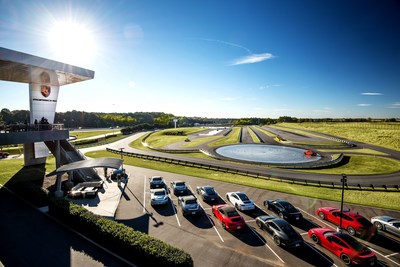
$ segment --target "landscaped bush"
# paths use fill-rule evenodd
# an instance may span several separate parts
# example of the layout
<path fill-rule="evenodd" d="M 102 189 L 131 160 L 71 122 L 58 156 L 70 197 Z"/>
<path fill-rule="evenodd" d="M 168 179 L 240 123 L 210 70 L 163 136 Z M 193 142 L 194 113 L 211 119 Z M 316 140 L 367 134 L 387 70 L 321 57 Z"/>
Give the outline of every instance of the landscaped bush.
<path fill-rule="evenodd" d="M 193 266 L 193 261 L 190 255 L 184 251 L 143 233 L 135 230 L 125 225 L 94 214 L 80 206 L 63 199 L 51 199 L 49 207 L 49 213 L 60 220 L 67 224 L 72 228 L 81 233 L 105 247 L 135 264 L 149 266 L 159 265 L 164 266 Z"/>

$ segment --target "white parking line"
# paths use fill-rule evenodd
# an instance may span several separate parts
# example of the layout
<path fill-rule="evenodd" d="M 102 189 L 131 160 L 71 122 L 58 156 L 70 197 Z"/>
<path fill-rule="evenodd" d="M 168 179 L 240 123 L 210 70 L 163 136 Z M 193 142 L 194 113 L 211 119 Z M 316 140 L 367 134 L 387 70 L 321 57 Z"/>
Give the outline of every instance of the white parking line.
<path fill-rule="evenodd" d="M 385 258 L 395 256 L 399 254 L 398 252 L 394 253 L 384 256 L 387 257 Z"/>
<path fill-rule="evenodd" d="M 322 220 L 317 216 L 315 216 L 299 208 L 297 209 L 301 210 L 304 213 L 308 214 L 311 217 L 316 219 L 326 225 L 330 227 L 331 229 L 332 227 L 332 226 L 326 222 Z M 400 264 L 396 262 L 382 254 L 375 250 L 370 247 L 369 248 L 377 254 L 385 258 L 386 258 L 395 264 L 399 266 L 400 266 Z"/>
<path fill-rule="evenodd" d="M 146 182 L 147 178 L 145 174 L 144 177 L 144 185 L 143 200 L 143 213 L 146 213 L 145 205 L 145 201 L 146 197 L 145 199 L 146 193 Z"/>
<path fill-rule="evenodd" d="M 206 214 L 208 219 L 209 219 L 210 223 L 212 224 L 214 229 L 221 240 L 223 243 L 224 241 L 222 237 L 219 232 L 215 226 L 214 222 L 211 219 L 208 215 L 209 214 Z M 200 201 L 198 201 L 199 204 L 203 210 L 205 210 Z M 190 184 L 189 186 L 190 189 L 193 193 L 191 186 L 190 188 Z M 212 208 L 207 208 L 207 210 L 210 209 Z"/>
<path fill-rule="evenodd" d="M 283 263 L 285 263 L 282 258 L 280 258 L 278 254 L 263 240 L 255 230 L 248 226 L 249 229 L 258 237 L 260 241 L 264 243 L 264 244 L 278 259 Z"/>
<path fill-rule="evenodd" d="M 306 242 L 303 243 L 305 244 L 316 252 L 322 257 L 327 260 L 327 261 L 332 263 L 334 267 L 335 266 L 337 267 L 337 265 L 324 255 L 315 248 Z"/>
<path fill-rule="evenodd" d="M 177 210 L 174 205 L 173 203 L 173 199 L 172 199 L 170 191 L 167 185 L 168 184 L 166 180 L 165 183 L 167 187 L 167 189 L 168 195 L 170 199 L 170 203 L 174 211 L 174 214 L 175 216 L 179 227 L 181 227 L 181 225 L 177 214 Z M 177 198 L 174 198 L 174 200 L 177 200 Z"/>
<path fill-rule="evenodd" d="M 385 258 L 398 266 L 400 266 L 400 264 L 397 262 L 387 257 L 381 253 L 368 246 L 369 248 L 370 249 L 376 253 L 377 254 Z"/>
<path fill-rule="evenodd" d="M 315 216 L 297 207 L 299 210 L 306 214 L 322 223 L 331 228 L 332 228 L 332 225 L 331 225 L 327 222 L 323 220 L 322 220 L 317 216 Z"/>

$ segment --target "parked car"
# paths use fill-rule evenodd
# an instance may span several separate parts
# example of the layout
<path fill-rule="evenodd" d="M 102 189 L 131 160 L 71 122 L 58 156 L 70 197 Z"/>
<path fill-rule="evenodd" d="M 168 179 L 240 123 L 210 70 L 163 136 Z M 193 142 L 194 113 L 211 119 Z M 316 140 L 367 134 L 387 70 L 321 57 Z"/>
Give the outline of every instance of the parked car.
<path fill-rule="evenodd" d="M 240 215 L 239 214 L 235 208 L 227 204 L 218 204 L 220 205 L 216 205 L 212 206 L 212 212 L 217 219 L 221 222 L 223 228 L 227 230 L 234 230 L 232 231 L 243 230 L 246 226 L 246 224 L 242 216 Z"/>
<path fill-rule="evenodd" d="M 9 153 L 4 151 L 0 151 L 0 158 L 7 158 L 9 155 Z"/>
<path fill-rule="evenodd" d="M 391 233 L 400 237 L 400 220 L 390 216 L 377 216 L 371 218 L 371 223 L 372 223 L 376 226 L 378 230 L 385 231 Z"/>
<path fill-rule="evenodd" d="M 353 264 L 358 265 L 372 266 L 377 264 L 377 260 L 375 252 L 371 251 L 368 247 L 364 245 L 351 236 L 343 232 L 337 232 L 330 228 L 313 228 L 308 231 L 308 236 L 312 238 L 313 242 L 322 246 L 333 253 L 341 259 L 345 265 L 349 266 Z"/>
<path fill-rule="evenodd" d="M 185 195 L 189 193 L 189 190 L 185 182 L 183 181 L 174 181 L 170 183 L 174 194 L 177 195 Z"/>
<path fill-rule="evenodd" d="M 365 237 L 374 237 L 377 233 L 377 229 L 369 220 L 357 213 L 353 212 L 349 210 L 343 210 L 342 221 L 342 228 L 347 230 L 347 231 L 351 236 L 358 235 Z M 340 209 L 333 207 L 322 207 L 316 210 L 316 214 L 322 219 L 324 219 L 333 223 L 336 225 L 340 224 L 341 213 Z"/>
<path fill-rule="evenodd" d="M 276 213 L 281 218 L 290 221 L 299 221 L 303 219 L 303 216 L 299 210 L 292 205 L 292 204 L 285 200 L 278 199 L 276 200 L 268 200 L 264 201 L 264 206 Z"/>
<path fill-rule="evenodd" d="M 191 215 L 199 215 L 201 211 L 201 208 L 197 201 L 196 197 L 192 195 L 188 195 L 190 196 L 182 196 L 178 197 L 178 203 L 181 208 L 182 212 L 184 216 Z"/>
<path fill-rule="evenodd" d="M 163 188 L 157 188 L 159 189 L 154 189 L 150 190 L 151 194 L 151 205 L 163 205 L 168 203 L 169 201 L 169 197 L 165 189 Z"/>
<path fill-rule="evenodd" d="M 237 209 L 242 211 L 249 210 L 253 210 L 255 209 L 255 205 L 253 201 L 243 192 L 228 192 L 226 195 L 227 200 L 231 202 Z"/>
<path fill-rule="evenodd" d="M 303 239 L 299 233 L 285 220 L 281 218 L 277 218 L 271 215 L 264 215 L 256 218 L 256 223 L 260 229 L 264 230 L 271 235 L 275 243 L 279 246 L 284 246 L 290 248 L 294 248 L 299 247 L 304 243 Z"/>
<path fill-rule="evenodd" d="M 152 189 L 157 188 L 161 188 L 165 187 L 165 183 L 164 182 L 163 177 L 159 176 L 152 176 L 150 179 L 150 188 Z"/>
<path fill-rule="evenodd" d="M 216 192 L 212 186 L 198 186 L 196 189 L 197 194 L 201 195 L 203 201 L 208 202 L 214 202 L 218 201 L 219 197 L 218 193 Z"/>

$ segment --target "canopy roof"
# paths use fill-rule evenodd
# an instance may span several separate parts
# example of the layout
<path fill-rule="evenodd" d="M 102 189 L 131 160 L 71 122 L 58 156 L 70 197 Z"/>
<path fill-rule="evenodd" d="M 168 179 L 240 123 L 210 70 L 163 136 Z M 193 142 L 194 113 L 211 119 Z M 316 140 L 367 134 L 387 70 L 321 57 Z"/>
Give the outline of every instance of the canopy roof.
<path fill-rule="evenodd" d="M 60 86 L 86 80 L 93 79 L 94 77 L 94 71 L 47 59 L 0 47 L 0 80 L 16 82 L 27 83 L 31 83 L 30 68 L 38 68 L 50 70 L 56 72 Z"/>
<path fill-rule="evenodd" d="M 62 166 L 50 173 L 46 175 L 46 177 L 66 173 L 64 172 L 74 171 L 79 169 L 104 167 L 109 168 L 118 169 L 122 166 L 123 162 L 123 160 L 122 159 L 112 158 L 93 158 L 95 159 L 91 159 L 83 160 L 79 161 L 68 164 Z"/>

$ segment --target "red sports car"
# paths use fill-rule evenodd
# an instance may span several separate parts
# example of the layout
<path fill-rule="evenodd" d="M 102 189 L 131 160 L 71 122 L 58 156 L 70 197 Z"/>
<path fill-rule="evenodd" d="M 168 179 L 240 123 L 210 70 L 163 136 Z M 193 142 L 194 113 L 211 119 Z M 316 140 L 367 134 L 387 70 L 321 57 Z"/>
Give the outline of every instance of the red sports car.
<path fill-rule="evenodd" d="M 241 230 L 245 228 L 246 226 L 245 222 L 242 216 L 240 216 L 236 209 L 233 207 L 227 204 L 219 204 L 221 205 L 216 205 L 212 206 L 212 212 L 218 219 L 222 223 L 222 227 L 227 230 Z"/>
<path fill-rule="evenodd" d="M 368 247 L 359 242 L 354 238 L 347 234 L 342 232 L 337 232 L 330 228 L 313 228 L 308 231 L 308 235 L 312 238 L 313 242 L 319 244 L 327 249 L 332 252 L 342 260 L 345 265 L 349 266 L 353 264 L 356 265 L 365 265 L 373 266 L 377 264 L 377 259 L 375 255 L 375 252 L 371 251 Z"/>
<path fill-rule="evenodd" d="M 357 234 L 363 237 L 367 237 L 371 238 L 377 234 L 377 229 L 369 220 L 357 213 L 353 212 L 349 210 L 343 210 L 342 221 L 342 228 L 347 230 L 349 234 L 353 236 Z M 340 225 L 340 220 L 341 214 L 340 209 L 333 207 L 320 207 L 316 212 L 319 217 L 326 220 L 331 222 L 337 225 Z"/>

